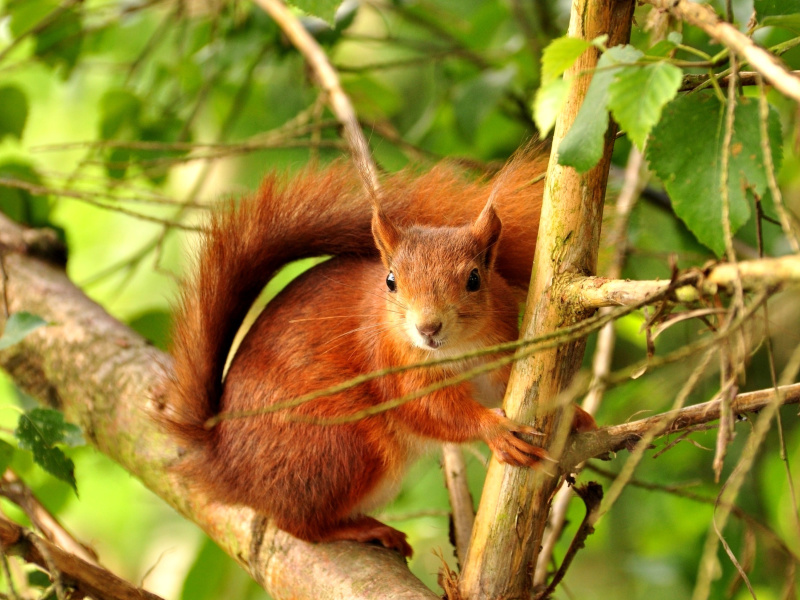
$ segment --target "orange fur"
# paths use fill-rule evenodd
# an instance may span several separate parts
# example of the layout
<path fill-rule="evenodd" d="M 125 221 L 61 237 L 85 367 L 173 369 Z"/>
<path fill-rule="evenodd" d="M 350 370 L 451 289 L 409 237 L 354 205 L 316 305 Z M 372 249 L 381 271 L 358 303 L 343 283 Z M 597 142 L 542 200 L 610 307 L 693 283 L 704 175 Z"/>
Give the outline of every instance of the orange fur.
<path fill-rule="evenodd" d="M 384 377 L 286 411 L 222 421 L 210 431 L 202 425 L 219 412 L 253 410 L 289 400 L 367 372 L 454 354 L 516 339 L 519 294 L 528 284 L 538 223 L 541 186 L 529 183 L 545 166 L 523 156 L 493 182 L 471 183 L 446 166 L 419 176 L 400 174 L 385 179 L 381 212 L 374 217 L 352 170 L 339 164 L 321 173 L 309 172 L 289 182 L 270 175 L 255 196 L 213 216 L 200 254 L 197 275 L 186 284 L 176 316 L 173 353 L 175 366 L 169 392 L 170 410 L 166 425 L 189 450 L 179 467 L 212 497 L 224 502 L 247 505 L 273 518 L 279 527 L 305 541 L 377 541 L 406 555 L 412 554 L 403 534 L 363 514 L 393 497 L 407 465 L 433 440 L 457 442 L 484 439 L 500 459 L 515 465 L 535 465 L 545 453 L 514 434 L 533 431 L 484 406 L 501 398 L 510 369 L 500 369 L 478 380 L 444 388 L 394 409 L 361 420 L 336 425 L 313 423 L 313 418 L 343 417 L 433 384 L 484 360 L 478 359 Z M 328 254 L 337 256 L 301 275 L 268 305 L 241 343 L 223 383 L 223 368 L 234 336 L 254 299 L 278 269 L 293 259 Z M 387 273 L 393 273 L 395 290 L 387 288 Z M 286 417 L 305 416 L 303 423 Z M 492 203 L 486 201 L 495 186 Z"/>

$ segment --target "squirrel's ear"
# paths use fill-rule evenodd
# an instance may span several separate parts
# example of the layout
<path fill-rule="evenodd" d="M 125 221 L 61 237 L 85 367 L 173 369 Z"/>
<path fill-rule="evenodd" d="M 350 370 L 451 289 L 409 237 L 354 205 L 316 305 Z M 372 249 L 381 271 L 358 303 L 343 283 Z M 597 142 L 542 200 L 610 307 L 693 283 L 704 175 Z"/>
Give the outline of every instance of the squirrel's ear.
<path fill-rule="evenodd" d="M 502 230 L 502 223 L 494 208 L 493 199 L 490 197 L 480 214 L 472 225 L 470 229 L 482 247 L 484 265 L 487 269 L 492 267 L 496 253 L 496 246 Z"/>
<path fill-rule="evenodd" d="M 372 232 L 377 247 L 380 252 L 382 261 L 390 269 L 391 259 L 400 240 L 401 234 L 397 227 L 393 224 L 382 210 L 378 209 L 374 211 L 372 221 Z"/>

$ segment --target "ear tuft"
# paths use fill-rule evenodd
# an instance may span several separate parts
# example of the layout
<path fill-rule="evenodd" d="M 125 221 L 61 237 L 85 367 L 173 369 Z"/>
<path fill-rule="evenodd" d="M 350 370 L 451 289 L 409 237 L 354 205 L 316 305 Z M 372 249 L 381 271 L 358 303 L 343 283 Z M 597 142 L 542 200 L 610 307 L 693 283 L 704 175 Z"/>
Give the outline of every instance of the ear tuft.
<path fill-rule="evenodd" d="M 490 197 L 480 214 L 471 226 L 471 231 L 481 245 L 484 259 L 484 265 L 487 269 L 492 267 L 496 253 L 496 247 L 502 231 L 502 223 L 494 208 L 493 199 Z"/>
<path fill-rule="evenodd" d="M 400 230 L 394 225 L 385 213 L 381 209 L 377 209 L 373 212 L 372 225 L 372 232 L 377 247 L 381 255 L 381 259 L 386 266 L 390 268 L 392 256 L 393 256 L 401 238 Z"/>

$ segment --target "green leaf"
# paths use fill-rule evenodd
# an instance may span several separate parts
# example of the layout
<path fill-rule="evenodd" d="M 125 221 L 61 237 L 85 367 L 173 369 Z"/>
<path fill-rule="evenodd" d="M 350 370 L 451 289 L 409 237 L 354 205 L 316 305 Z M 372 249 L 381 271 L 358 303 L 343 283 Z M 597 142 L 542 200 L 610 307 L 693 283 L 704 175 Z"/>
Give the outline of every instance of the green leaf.
<path fill-rule="evenodd" d="M 554 40 L 544 49 L 542 55 L 542 85 L 546 85 L 560 76 L 575 63 L 575 62 L 588 48 L 592 47 L 591 42 L 582 39 L 563 36 Z"/>
<path fill-rule="evenodd" d="M 81 431 L 74 425 L 65 422 L 62 414 L 54 410 L 37 408 L 20 416 L 15 435 L 18 440 L 20 449 L 32 451 L 34 457 L 34 461 L 53 476 L 69 484 L 77 494 L 76 482 L 74 476 L 74 464 L 55 444 L 76 442 Z"/>
<path fill-rule="evenodd" d="M 537 91 L 534 100 L 533 110 L 534 120 L 540 135 L 543 139 L 550 131 L 554 127 L 556 119 L 562 108 L 567 98 L 571 84 L 572 79 L 559 78 L 541 86 Z"/>
<path fill-rule="evenodd" d="M 28 573 L 28 584 L 32 586 L 41 588 L 45 589 L 50 587 L 52 583 L 49 576 L 44 572 L 40 570 L 36 569 Z"/>
<path fill-rule="evenodd" d="M 642 149 L 650 131 L 660 118 L 663 107 L 676 96 L 682 81 L 682 70 L 665 62 L 659 62 L 640 67 L 627 67 L 620 70 L 615 77 L 614 81 L 609 87 L 609 107 L 614 117 L 635 144 Z"/>
<path fill-rule="evenodd" d="M 0 350 L 5 349 L 19 342 L 33 331 L 47 324 L 47 322 L 40 317 L 24 311 L 11 314 L 6 322 L 6 327 L 0 339 Z"/>
<path fill-rule="evenodd" d="M 211 539 L 205 539 L 191 567 L 185 577 L 182 591 L 180 596 L 182 600 L 211 600 L 226 596 L 227 573 L 230 569 L 230 562 L 225 560 L 225 555 Z"/>
<path fill-rule="evenodd" d="M 489 114 L 496 106 L 513 80 L 516 70 L 512 65 L 500 70 L 487 70 L 461 87 L 453 107 L 459 131 L 464 135 L 467 140 L 473 140 L 480 125 Z"/>
<path fill-rule="evenodd" d="M 14 453 L 16 449 L 10 444 L 0 439 L 0 475 L 5 472 L 11 461 L 13 457 Z"/>
<path fill-rule="evenodd" d="M 157 347 L 163 350 L 167 351 L 169 346 L 171 318 L 169 312 L 162 310 L 150 310 L 132 319 L 129 323 L 130 327 L 136 331 Z"/>
<path fill-rule="evenodd" d="M 21 416 L 20 423 L 24 422 L 30 424 L 43 443 L 49 446 L 57 444 L 64 444 L 72 446 L 84 445 L 80 428 L 76 425 L 66 422 L 62 413 L 54 409 L 34 408 Z M 23 444 L 21 439 L 20 447 L 29 451 L 32 446 L 28 445 L 27 437 Z"/>
<path fill-rule="evenodd" d="M 123 89 L 106 91 L 100 102 L 100 135 L 102 139 L 132 139 L 137 136 L 140 128 L 139 122 L 142 105 L 141 101 L 135 94 Z"/>
<path fill-rule="evenodd" d="M 677 31 L 672 31 L 667 35 L 667 40 L 676 46 L 682 44 L 683 40 L 683 37 L 681 33 Z"/>
<path fill-rule="evenodd" d="M 700 242 L 713 250 L 720 257 L 724 252 L 724 233 L 722 221 L 721 160 L 723 152 L 725 108 L 713 94 L 693 94 L 678 97 L 666 107 L 661 120 L 653 130 L 648 144 L 647 157 L 651 167 L 662 180 L 672 200 L 674 210 Z M 735 121 L 729 161 L 729 180 L 728 187 L 731 232 L 735 233 L 750 217 L 750 207 L 746 195 L 748 187 L 760 195 L 766 191 L 767 183 L 761 148 L 758 105 L 755 101 L 740 97 L 735 112 Z M 782 157 L 780 124 L 777 115 L 771 110 L 768 125 L 770 144 L 776 169 L 780 166 Z"/>
<path fill-rule="evenodd" d="M 9 0 L 6 5 L 6 10 L 10 17 L 10 29 L 13 36 L 18 37 L 27 33 L 48 18 L 49 14 L 58 7 L 58 0 Z"/>
<path fill-rule="evenodd" d="M 290 3 L 308 14 L 318 17 L 333 26 L 337 9 L 343 0 L 290 0 Z"/>
<path fill-rule="evenodd" d="M 21 139 L 28 115 L 28 104 L 26 95 L 17 86 L 4 86 L 0 88 L 0 120 L 0 142 L 6 135 Z"/>
<path fill-rule="evenodd" d="M 763 26 L 782 26 L 795 29 L 800 28 L 800 0 L 754 0 L 754 6 L 758 23 Z"/>
<path fill-rule="evenodd" d="M 0 211 L 18 222 L 37 227 L 52 226 L 49 221 L 50 206 L 46 195 L 34 194 L 24 189 L 0 184 Z M 29 164 L 12 160 L 0 164 L 0 178 L 20 181 L 41 186 L 42 181 L 37 171 Z"/>
<path fill-rule="evenodd" d="M 81 20 L 80 13 L 73 9 L 68 9 L 62 11 L 43 28 L 36 36 L 35 55 L 51 66 L 62 64 L 65 68 L 65 76 L 69 75 L 76 63 L 81 51 L 84 35 Z"/>
<path fill-rule="evenodd" d="M 620 67 L 634 63 L 644 55 L 630 45 L 612 47 L 600 57 L 583 103 L 570 129 L 558 148 L 558 159 L 560 164 L 571 166 L 580 172 L 585 172 L 597 164 L 602 155 L 605 134 L 608 128 L 608 107 L 609 87 Z"/>
<path fill-rule="evenodd" d="M 130 158 L 137 161 L 148 161 L 142 167 L 146 176 L 155 184 L 159 185 L 165 182 L 172 164 L 166 160 L 160 163 L 154 161 L 185 155 L 187 151 L 181 150 L 162 150 L 133 150 L 130 154 Z M 151 122 L 142 123 L 140 136 L 142 141 L 171 143 L 178 140 L 184 129 L 185 122 L 173 116 L 163 116 Z M 183 140 L 188 142 L 192 139 L 188 137 Z"/>

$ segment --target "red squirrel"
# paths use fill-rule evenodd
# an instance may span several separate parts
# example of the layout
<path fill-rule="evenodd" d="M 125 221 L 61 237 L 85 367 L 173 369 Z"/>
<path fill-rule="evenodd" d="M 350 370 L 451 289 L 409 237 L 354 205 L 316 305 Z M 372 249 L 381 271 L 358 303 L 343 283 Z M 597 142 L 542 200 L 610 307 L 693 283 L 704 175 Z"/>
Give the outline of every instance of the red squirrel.
<path fill-rule="evenodd" d="M 486 406 L 500 403 L 511 367 L 432 393 L 376 415 L 342 424 L 317 423 L 313 420 L 343 417 L 441 381 L 486 359 L 475 359 L 385 376 L 290 409 L 243 418 L 222 419 L 210 429 L 205 422 L 221 413 L 253 410 L 288 401 L 374 370 L 455 355 L 518 338 L 518 308 L 530 278 L 541 200 L 541 185 L 532 183 L 545 169 L 543 160 L 518 159 L 493 182 L 469 183 L 444 166 L 423 175 L 398 174 L 384 180 L 380 211 L 372 211 L 353 170 L 341 164 L 289 180 L 268 175 L 256 195 L 213 215 L 200 250 L 197 274 L 184 285 L 173 331 L 174 372 L 167 395 L 171 408 L 166 426 L 188 450 L 178 468 L 213 499 L 248 506 L 272 518 L 278 527 L 303 540 L 317 543 L 336 540 L 375 541 L 408 557 L 413 552 L 402 533 L 365 514 L 395 496 L 407 466 L 434 442 L 485 441 L 500 460 L 513 465 L 534 466 L 547 454 L 518 435 L 535 431 Z M 335 256 L 299 276 L 269 303 L 245 336 L 223 378 L 225 364 L 235 335 L 255 299 L 274 274 L 291 260 L 320 255 Z"/>

